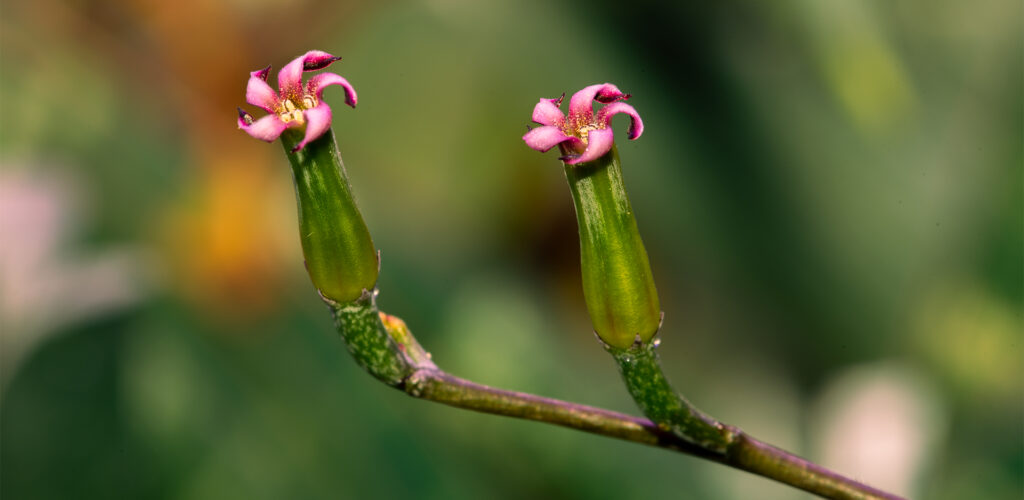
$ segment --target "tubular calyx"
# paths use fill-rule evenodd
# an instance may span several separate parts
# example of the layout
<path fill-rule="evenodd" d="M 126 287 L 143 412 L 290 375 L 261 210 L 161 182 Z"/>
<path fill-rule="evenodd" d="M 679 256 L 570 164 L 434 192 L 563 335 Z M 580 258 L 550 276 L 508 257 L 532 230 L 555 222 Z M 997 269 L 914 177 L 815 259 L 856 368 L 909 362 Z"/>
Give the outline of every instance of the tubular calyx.
<path fill-rule="evenodd" d="M 620 349 L 630 348 L 636 342 L 647 344 L 659 330 L 661 319 L 661 310 L 648 259 L 623 182 L 617 149 L 613 146 L 608 153 L 591 162 L 565 165 L 565 172 L 572 194 L 579 228 L 582 272 L 585 301 L 597 335 L 608 345 Z"/>
<path fill-rule="evenodd" d="M 377 255 L 367 227 L 356 205 L 332 132 L 329 128 L 324 134 L 296 152 L 291 151 L 303 138 L 298 130 L 286 130 L 281 136 L 285 151 L 291 164 L 298 208 L 300 238 L 307 270 L 314 285 L 323 297 L 337 303 L 348 303 L 361 297 L 364 290 L 373 291 L 377 280 L 379 265 Z"/>

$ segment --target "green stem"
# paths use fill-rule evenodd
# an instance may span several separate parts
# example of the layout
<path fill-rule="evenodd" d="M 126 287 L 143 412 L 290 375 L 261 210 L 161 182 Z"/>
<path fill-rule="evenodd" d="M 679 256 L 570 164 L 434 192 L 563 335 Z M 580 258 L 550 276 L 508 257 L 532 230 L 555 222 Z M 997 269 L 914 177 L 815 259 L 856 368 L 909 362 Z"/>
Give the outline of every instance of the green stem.
<path fill-rule="evenodd" d="M 673 390 L 661 369 L 653 344 L 631 350 L 608 348 L 618 361 L 630 392 L 651 420 L 593 407 L 530 394 L 493 388 L 451 375 L 438 368 L 401 319 L 378 312 L 373 293 L 368 292 L 354 302 L 341 304 L 325 299 L 335 318 L 337 329 L 357 363 L 379 380 L 414 397 L 468 410 L 547 423 L 599 435 L 671 450 L 721 463 L 790 485 L 827 498 L 844 499 L 900 499 L 895 496 L 859 483 L 750 437 L 737 428 L 720 424 L 697 410 Z"/>
<path fill-rule="evenodd" d="M 670 449 L 697 456 L 709 457 L 706 451 L 645 419 L 603 409 L 524 393 L 493 388 L 457 377 L 440 370 L 433 362 L 429 353 L 423 349 L 401 319 L 378 312 L 373 293 L 367 293 L 352 303 L 341 304 L 324 299 L 335 318 L 336 328 L 358 364 L 377 379 L 414 397 L 474 411 L 548 423 L 599 435 Z"/>
<path fill-rule="evenodd" d="M 393 387 L 400 387 L 406 378 L 417 368 L 413 360 L 403 352 L 403 348 L 388 331 L 383 324 L 375 302 L 375 293 L 365 292 L 362 296 L 354 301 L 341 304 L 324 298 L 334 317 L 336 329 L 342 337 L 349 352 L 360 366 L 374 377 Z"/>
<path fill-rule="evenodd" d="M 682 440 L 699 447 L 707 453 L 706 458 L 780 482 L 826 498 L 839 499 L 898 499 L 901 498 L 845 477 L 790 453 L 757 440 L 736 427 L 723 424 L 700 411 L 672 388 L 662 369 L 656 352 L 657 342 L 638 344 L 628 349 L 620 349 L 605 345 L 617 363 L 629 392 L 645 414 L 662 428 L 669 431 Z"/>
<path fill-rule="evenodd" d="M 425 369 L 418 371 L 407 380 L 404 390 L 411 396 L 459 408 L 480 412 L 542 422 L 618 439 L 670 449 L 697 456 L 707 456 L 704 450 L 659 427 L 649 420 L 589 406 L 524 393 L 493 388 L 454 376 L 438 369 Z"/>
<path fill-rule="evenodd" d="M 702 450 L 704 457 L 830 498 L 898 498 L 834 473 L 791 454 L 760 442 L 734 427 L 725 425 L 700 411 L 672 388 L 662 369 L 656 352 L 657 342 L 653 340 L 661 325 L 657 294 L 648 260 L 624 185 L 617 150 L 613 147 L 607 154 L 591 162 L 565 166 L 565 172 L 573 198 L 580 236 L 582 276 L 585 300 L 596 333 L 616 361 L 630 394 L 647 417 L 680 440 Z"/>
<path fill-rule="evenodd" d="M 727 456 L 721 462 L 727 465 L 798 488 L 825 498 L 857 500 L 902 500 L 902 497 L 885 492 L 841 475 L 780 449 L 762 442 L 736 429 L 735 435 Z"/>
<path fill-rule="evenodd" d="M 648 342 L 658 329 L 660 311 L 647 259 L 622 183 L 617 155 L 614 151 L 600 160 L 565 170 L 573 191 L 581 228 L 581 250 L 584 255 L 584 280 L 588 304 L 597 329 L 618 361 L 631 394 L 652 421 L 602 409 L 523 393 L 496 389 L 453 376 L 439 369 L 400 319 L 380 313 L 375 303 L 378 262 L 370 235 L 357 208 L 331 131 L 294 154 L 290 149 L 301 139 L 297 131 L 288 131 L 281 137 L 293 169 L 299 213 L 300 236 L 309 276 L 334 315 L 336 328 L 356 362 L 375 378 L 414 397 L 471 410 L 549 423 L 600 435 L 665 448 L 719 462 L 832 498 L 894 498 L 758 441 L 699 412 L 673 390 L 661 370 L 653 344 Z M 614 220 L 609 232 L 597 226 L 602 220 Z"/>
<path fill-rule="evenodd" d="M 684 398 L 673 390 L 662 370 L 657 355 L 655 342 L 640 344 L 628 349 L 620 349 L 610 346 L 605 347 L 612 354 L 618 365 L 629 392 L 646 416 L 686 440 L 707 450 L 713 454 L 724 456 L 732 440 L 735 429 L 725 426 L 699 411 Z"/>

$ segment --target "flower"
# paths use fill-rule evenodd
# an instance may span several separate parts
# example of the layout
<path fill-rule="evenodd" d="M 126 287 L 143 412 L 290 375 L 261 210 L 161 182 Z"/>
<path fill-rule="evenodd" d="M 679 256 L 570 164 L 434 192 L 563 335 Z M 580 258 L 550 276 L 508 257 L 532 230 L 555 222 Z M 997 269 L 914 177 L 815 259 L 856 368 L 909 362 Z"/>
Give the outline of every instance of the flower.
<path fill-rule="evenodd" d="M 545 152 L 559 144 L 564 154 L 561 158 L 566 164 L 571 165 L 596 160 L 611 150 L 614 143 L 614 135 L 610 125 L 612 116 L 619 113 L 627 113 L 631 118 L 631 125 L 628 134 L 630 141 L 637 138 L 643 133 L 643 123 L 635 109 L 631 106 L 621 101 L 629 98 L 630 94 L 624 94 L 613 84 L 606 83 L 588 86 L 574 94 L 570 99 L 568 119 L 559 108 L 565 95 L 556 99 L 541 99 L 534 109 L 532 119 L 543 126 L 531 130 L 522 137 L 528 146 L 540 152 Z M 606 104 L 595 115 L 592 104 L 594 100 Z"/>
<path fill-rule="evenodd" d="M 314 49 L 295 59 L 282 68 L 278 75 L 279 92 L 275 92 L 266 81 L 271 67 L 251 72 L 246 91 L 246 102 L 262 108 L 270 114 L 257 120 L 239 107 L 238 127 L 253 137 L 270 143 L 276 140 L 285 129 L 306 126 L 305 137 L 291 151 L 297 151 L 323 134 L 330 126 L 332 115 L 331 109 L 322 99 L 323 89 L 329 85 L 341 85 L 346 91 L 346 103 L 354 108 L 357 102 L 356 92 L 346 79 L 334 73 L 322 73 L 310 78 L 304 88 L 301 79 L 302 72 L 323 69 L 341 58 Z"/>

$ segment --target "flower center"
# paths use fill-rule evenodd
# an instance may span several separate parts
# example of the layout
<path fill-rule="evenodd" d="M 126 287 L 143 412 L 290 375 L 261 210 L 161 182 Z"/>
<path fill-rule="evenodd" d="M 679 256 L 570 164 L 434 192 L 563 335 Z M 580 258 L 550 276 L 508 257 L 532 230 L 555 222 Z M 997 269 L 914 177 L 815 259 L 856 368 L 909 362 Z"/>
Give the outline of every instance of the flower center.
<path fill-rule="evenodd" d="M 301 99 L 294 100 L 290 98 L 285 99 L 279 103 L 277 113 L 281 121 L 285 123 L 295 122 L 302 124 L 304 121 L 303 111 L 315 107 L 318 103 L 316 97 L 310 94 L 301 95 Z M 295 101 L 299 103 L 297 106 Z"/>
<path fill-rule="evenodd" d="M 581 139 L 585 145 L 588 144 L 589 134 L 590 131 L 603 129 L 606 127 L 603 123 L 596 121 L 572 120 L 566 120 L 565 126 L 563 128 L 564 133 Z"/>

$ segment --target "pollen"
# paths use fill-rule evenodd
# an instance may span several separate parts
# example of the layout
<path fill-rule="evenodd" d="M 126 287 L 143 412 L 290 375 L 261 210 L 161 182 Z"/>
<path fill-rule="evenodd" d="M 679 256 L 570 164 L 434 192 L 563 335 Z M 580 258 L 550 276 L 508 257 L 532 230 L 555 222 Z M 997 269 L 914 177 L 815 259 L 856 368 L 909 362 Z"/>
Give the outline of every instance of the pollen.
<path fill-rule="evenodd" d="M 294 121 L 299 123 L 303 123 L 304 119 L 302 112 L 303 111 L 298 110 L 286 112 L 280 114 L 279 116 L 282 122 L 288 123 Z"/>
<path fill-rule="evenodd" d="M 301 108 L 300 110 L 291 99 L 285 99 L 280 103 L 279 108 L 278 115 L 281 121 L 286 123 L 295 122 L 302 123 L 304 119 Z"/>
<path fill-rule="evenodd" d="M 589 140 L 589 132 L 593 130 L 598 130 L 606 128 L 602 122 L 591 122 L 589 123 L 578 124 L 575 129 L 570 131 L 570 134 L 580 138 L 584 144 L 588 144 Z"/>
<path fill-rule="evenodd" d="M 317 106 L 317 99 L 312 95 L 308 94 L 303 97 L 302 101 L 302 105 L 305 109 L 309 109 L 313 108 Z"/>

